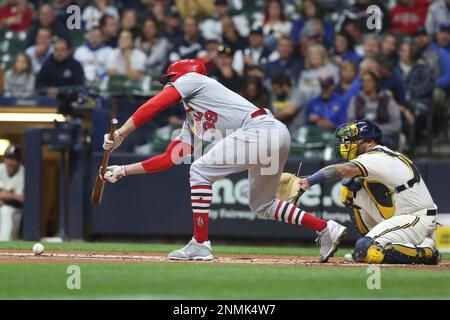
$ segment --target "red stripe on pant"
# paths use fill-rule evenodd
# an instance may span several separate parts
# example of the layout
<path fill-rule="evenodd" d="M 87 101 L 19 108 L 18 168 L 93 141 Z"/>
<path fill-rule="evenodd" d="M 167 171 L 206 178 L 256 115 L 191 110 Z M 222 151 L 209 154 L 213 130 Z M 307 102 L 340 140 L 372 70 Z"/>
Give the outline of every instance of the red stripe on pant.
<path fill-rule="evenodd" d="M 212 190 L 212 186 L 210 185 L 206 185 L 204 186 L 192 186 L 191 189 L 207 189 Z"/>
<path fill-rule="evenodd" d="M 292 207 L 288 217 L 288 223 L 292 224 L 293 223 L 292 220 L 293 215 L 296 210 L 296 209 L 299 210 L 293 205 L 291 204 Z"/>

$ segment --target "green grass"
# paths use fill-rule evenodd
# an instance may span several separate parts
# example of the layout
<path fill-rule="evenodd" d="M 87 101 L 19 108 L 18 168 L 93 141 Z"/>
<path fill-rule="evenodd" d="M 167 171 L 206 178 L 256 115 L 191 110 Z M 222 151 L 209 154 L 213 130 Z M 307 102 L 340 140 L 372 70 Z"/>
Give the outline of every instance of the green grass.
<path fill-rule="evenodd" d="M 450 299 L 450 271 L 438 270 L 381 269 L 381 290 L 369 290 L 366 285 L 369 275 L 364 267 L 352 268 L 289 266 L 234 265 L 178 263 L 129 263 L 125 264 L 93 263 L 77 263 L 81 270 L 81 290 L 70 290 L 65 287 L 69 275 L 66 270 L 70 263 L 40 263 L 0 264 L 0 299 L 80 299 L 113 298 L 136 299 L 142 298 L 147 299 L 344 299 L 437 298 Z M 62 244 L 45 244 L 47 252 L 54 250 L 141 252 L 150 251 L 166 253 L 180 245 L 89 243 L 64 243 Z M 318 248 L 258 247 L 214 246 L 215 253 L 273 254 L 296 255 L 317 255 Z M 32 242 L 0 243 L 0 249 L 31 249 Z M 343 249 L 340 254 L 347 253 Z"/>

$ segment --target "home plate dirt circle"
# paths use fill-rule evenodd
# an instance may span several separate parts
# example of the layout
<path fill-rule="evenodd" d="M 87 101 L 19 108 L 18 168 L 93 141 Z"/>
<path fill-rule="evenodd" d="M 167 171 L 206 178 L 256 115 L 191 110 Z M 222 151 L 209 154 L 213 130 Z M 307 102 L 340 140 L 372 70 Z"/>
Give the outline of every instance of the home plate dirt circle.
<path fill-rule="evenodd" d="M 168 259 L 166 254 L 160 253 L 136 253 L 126 252 L 120 253 L 114 252 L 62 251 L 56 251 L 46 252 L 38 256 L 28 251 L 12 250 L 0 250 L 0 263 L 38 263 L 42 262 L 51 263 L 73 263 L 74 261 L 84 263 L 186 263 L 186 261 L 175 261 Z M 367 267 L 367 264 L 348 263 L 343 261 L 341 257 L 332 258 L 329 263 L 316 263 L 316 257 L 310 256 L 286 256 L 264 255 L 253 255 L 225 254 L 223 255 L 216 255 L 214 260 L 206 262 L 190 261 L 188 263 L 230 264 L 245 265 L 280 265 L 303 266 L 326 267 Z M 443 260 L 439 265 L 435 266 L 413 265 L 381 265 L 387 268 L 402 269 L 406 268 L 411 269 L 419 269 L 450 270 L 450 260 Z"/>

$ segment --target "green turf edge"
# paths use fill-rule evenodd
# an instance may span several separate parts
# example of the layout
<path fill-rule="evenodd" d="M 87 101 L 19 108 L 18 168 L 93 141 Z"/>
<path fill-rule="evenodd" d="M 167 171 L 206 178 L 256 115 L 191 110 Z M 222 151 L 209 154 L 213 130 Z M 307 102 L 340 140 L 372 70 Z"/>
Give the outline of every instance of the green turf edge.
<path fill-rule="evenodd" d="M 183 243 L 173 244 L 149 243 L 118 243 L 96 242 L 66 242 L 64 243 L 43 243 L 47 252 L 50 250 L 73 251 L 100 251 L 123 252 L 154 252 L 167 253 L 184 245 Z M 246 246 L 224 245 L 213 245 L 213 252 L 219 254 L 250 254 L 273 255 L 311 256 L 316 256 L 320 252 L 318 247 L 267 246 Z M 35 242 L 25 241 L 16 241 L 12 242 L 0 242 L 0 250 L 4 249 L 15 250 L 30 250 Z M 341 248 L 336 254 L 336 256 L 342 256 L 351 251 L 351 248 Z M 444 259 L 450 259 L 450 253 L 442 253 Z"/>

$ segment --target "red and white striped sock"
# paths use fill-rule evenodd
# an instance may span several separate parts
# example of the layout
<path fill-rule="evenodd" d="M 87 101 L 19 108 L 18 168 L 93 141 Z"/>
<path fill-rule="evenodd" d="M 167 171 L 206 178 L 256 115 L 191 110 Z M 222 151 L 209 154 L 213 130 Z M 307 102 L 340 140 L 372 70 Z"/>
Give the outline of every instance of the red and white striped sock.
<path fill-rule="evenodd" d="M 191 200 L 193 213 L 194 227 L 194 237 L 197 242 L 202 243 L 208 240 L 208 218 L 210 207 L 212 200 L 212 185 L 203 185 L 201 186 L 191 186 Z"/>
<path fill-rule="evenodd" d="M 311 214 L 301 210 L 293 204 L 283 201 L 277 199 L 276 211 L 275 209 L 274 220 L 283 222 L 293 224 L 301 225 L 310 229 L 314 231 L 320 231 L 324 230 L 327 226 L 327 221 L 318 218 Z"/>

